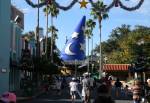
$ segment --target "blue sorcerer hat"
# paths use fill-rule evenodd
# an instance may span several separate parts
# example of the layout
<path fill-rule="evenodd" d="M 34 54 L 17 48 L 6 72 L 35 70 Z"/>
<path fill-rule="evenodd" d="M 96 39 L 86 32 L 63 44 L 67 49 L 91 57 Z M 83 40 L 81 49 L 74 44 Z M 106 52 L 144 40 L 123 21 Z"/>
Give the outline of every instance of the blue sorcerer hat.
<path fill-rule="evenodd" d="M 80 60 L 84 60 L 85 58 L 85 40 L 84 31 L 86 18 L 84 15 L 83 17 L 76 28 L 72 35 L 72 36 L 67 42 L 64 49 L 62 50 L 61 55 L 61 59 L 63 59 L 65 61 Z"/>

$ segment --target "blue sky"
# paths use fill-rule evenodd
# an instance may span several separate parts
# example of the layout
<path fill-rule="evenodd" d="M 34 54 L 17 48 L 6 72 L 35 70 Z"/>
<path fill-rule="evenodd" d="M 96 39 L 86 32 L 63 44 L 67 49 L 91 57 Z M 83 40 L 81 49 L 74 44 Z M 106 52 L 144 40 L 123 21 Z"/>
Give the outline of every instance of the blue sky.
<path fill-rule="evenodd" d="M 150 2 L 149 0 L 145 0 L 144 4 L 141 7 L 141 8 L 135 11 L 130 12 L 124 10 L 119 7 L 113 7 L 109 12 L 109 17 L 108 19 L 103 21 L 102 24 L 102 41 L 104 41 L 108 39 L 111 32 L 111 31 L 117 27 L 122 25 L 123 24 L 127 24 L 131 25 L 132 28 L 136 25 L 150 26 Z M 87 9 L 83 8 L 81 10 L 79 3 L 77 3 L 73 8 L 67 11 L 62 11 L 61 9 L 60 13 L 56 19 L 54 19 L 54 23 L 56 27 L 59 30 L 58 35 L 59 39 L 57 41 L 57 45 L 60 50 L 62 50 L 64 46 L 66 36 L 69 38 L 74 31 L 78 23 L 84 14 L 87 18 L 87 19 L 91 18 L 90 15 L 90 4 L 87 5 Z M 11 0 L 12 4 L 16 6 L 16 7 L 24 12 L 24 17 L 25 15 L 24 21 L 25 25 L 24 32 L 29 32 L 27 31 L 35 30 L 35 28 L 37 24 L 37 9 L 31 7 L 24 1 L 26 0 Z M 98 25 L 97 25 L 93 32 L 94 36 L 94 46 L 96 46 L 96 44 L 99 44 L 99 32 Z M 42 11 L 42 7 L 40 10 L 40 27 L 46 28 L 46 19 L 43 12 Z M 123 3 L 129 6 L 132 6 L 136 4 L 139 0 L 121 0 Z M 61 4 L 63 5 L 67 5 L 72 0 L 55 0 L 57 1 Z M 113 1 L 111 0 L 102 0 L 106 3 L 104 4 L 108 4 Z M 36 3 L 38 1 L 36 0 L 31 0 Z M 91 47 L 90 45 L 90 49 L 91 51 Z"/>

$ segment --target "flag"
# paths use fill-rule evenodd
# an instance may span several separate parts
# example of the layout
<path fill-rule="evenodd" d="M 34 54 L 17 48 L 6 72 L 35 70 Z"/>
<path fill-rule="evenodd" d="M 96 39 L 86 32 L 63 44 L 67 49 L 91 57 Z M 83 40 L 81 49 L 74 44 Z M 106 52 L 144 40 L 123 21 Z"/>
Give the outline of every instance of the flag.
<path fill-rule="evenodd" d="M 77 26 L 71 37 L 67 42 L 64 48 L 61 52 L 61 59 L 65 61 L 81 60 L 84 60 L 85 58 L 85 38 L 84 34 L 85 24 L 86 18 L 84 15 L 81 20 Z"/>

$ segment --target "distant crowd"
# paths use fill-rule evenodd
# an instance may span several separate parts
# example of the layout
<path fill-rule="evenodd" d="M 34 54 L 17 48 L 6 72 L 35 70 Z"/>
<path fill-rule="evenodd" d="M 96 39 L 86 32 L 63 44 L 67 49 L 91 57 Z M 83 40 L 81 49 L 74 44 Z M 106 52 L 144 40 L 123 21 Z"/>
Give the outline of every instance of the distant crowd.
<path fill-rule="evenodd" d="M 87 72 L 82 75 L 84 76 L 78 77 L 71 76 L 63 77 L 59 76 L 45 77 L 43 81 L 42 86 L 43 90 L 47 93 L 51 90 L 55 90 L 58 96 L 63 95 L 62 92 L 62 90 L 66 88 L 70 88 L 70 95 L 72 103 L 74 103 L 78 96 L 82 99 L 83 103 L 111 103 L 115 103 L 114 99 L 112 96 L 112 89 L 114 89 L 114 94 L 116 98 L 120 98 L 121 95 L 123 90 L 124 97 L 131 96 L 132 96 L 133 102 L 134 103 L 141 103 L 141 101 L 144 103 L 150 103 L 150 79 L 147 79 L 146 83 L 141 82 L 139 79 L 135 79 L 133 84 L 131 88 L 130 86 L 130 90 L 128 85 L 126 85 L 124 86 L 122 82 L 121 82 L 119 78 L 117 78 L 115 82 L 112 85 L 112 77 L 107 74 L 100 79 L 97 79 L 93 78 L 91 74 Z M 6 92 L 0 96 L 0 103 L 16 103 L 16 97 L 15 93 L 10 92 Z M 95 100 L 92 102 L 91 101 L 92 94 L 96 91 L 96 95 L 93 99 Z"/>

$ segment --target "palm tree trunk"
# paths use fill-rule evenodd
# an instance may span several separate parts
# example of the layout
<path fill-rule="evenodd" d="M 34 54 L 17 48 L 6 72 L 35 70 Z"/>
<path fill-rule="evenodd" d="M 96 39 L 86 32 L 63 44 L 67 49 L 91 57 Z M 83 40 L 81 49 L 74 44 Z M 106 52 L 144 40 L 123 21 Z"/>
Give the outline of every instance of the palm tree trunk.
<path fill-rule="evenodd" d="M 91 56 L 91 60 L 93 63 L 93 34 L 91 40 L 92 40 L 91 43 L 92 41 L 91 49 L 92 47 Z"/>
<path fill-rule="evenodd" d="M 87 37 L 88 41 L 88 65 L 87 72 L 91 72 L 89 70 L 89 37 Z"/>
<path fill-rule="evenodd" d="M 45 55 L 47 60 L 47 58 L 48 54 L 47 56 L 48 51 L 47 53 L 48 40 L 48 10 L 46 13 L 46 37 L 45 50 Z M 45 8 L 48 9 L 48 8 L 49 7 Z"/>
<path fill-rule="evenodd" d="M 51 37 L 51 61 L 53 64 L 53 30 L 52 28 Z M 51 14 L 51 26 L 53 26 L 53 18 Z"/>
<path fill-rule="evenodd" d="M 101 23 L 102 19 L 100 15 L 99 20 L 99 27 L 100 33 L 99 37 L 100 41 L 100 45 L 99 50 L 100 54 L 99 61 L 99 77 L 101 75 L 102 71 L 102 56 L 101 43 Z"/>

